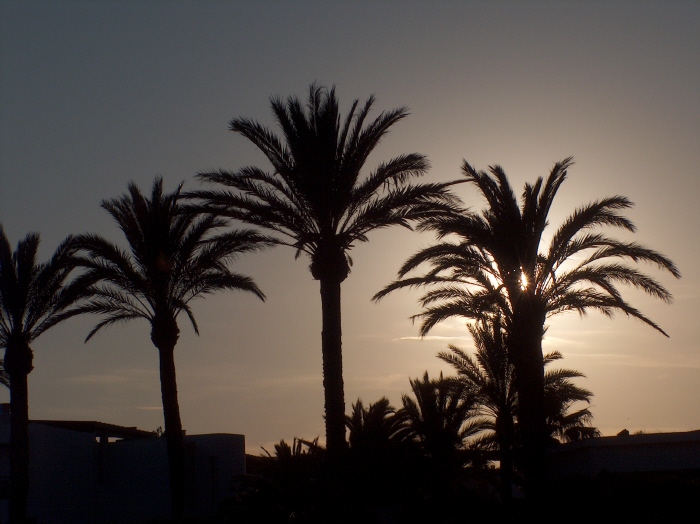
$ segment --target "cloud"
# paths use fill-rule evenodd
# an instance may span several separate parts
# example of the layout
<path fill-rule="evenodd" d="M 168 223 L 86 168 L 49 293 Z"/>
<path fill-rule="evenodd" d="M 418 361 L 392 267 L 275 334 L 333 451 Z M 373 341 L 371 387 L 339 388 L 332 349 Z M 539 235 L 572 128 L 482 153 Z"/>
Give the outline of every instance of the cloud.
<path fill-rule="evenodd" d="M 447 336 L 431 335 L 422 337 L 418 336 L 409 336 L 396 338 L 391 340 L 393 342 L 408 340 L 416 340 L 420 341 L 429 340 L 436 340 L 440 341 L 447 340 L 471 340 L 471 336 Z"/>

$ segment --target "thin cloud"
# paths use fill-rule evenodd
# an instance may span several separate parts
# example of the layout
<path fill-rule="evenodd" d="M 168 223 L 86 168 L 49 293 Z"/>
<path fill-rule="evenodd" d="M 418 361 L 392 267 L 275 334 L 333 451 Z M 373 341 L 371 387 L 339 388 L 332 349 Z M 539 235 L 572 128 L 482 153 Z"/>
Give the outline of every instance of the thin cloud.
<path fill-rule="evenodd" d="M 447 336 L 431 335 L 422 337 L 418 336 L 409 336 L 396 338 L 391 340 L 393 342 L 408 340 L 415 340 L 422 341 L 437 340 L 441 341 L 446 340 L 471 340 L 471 336 Z"/>

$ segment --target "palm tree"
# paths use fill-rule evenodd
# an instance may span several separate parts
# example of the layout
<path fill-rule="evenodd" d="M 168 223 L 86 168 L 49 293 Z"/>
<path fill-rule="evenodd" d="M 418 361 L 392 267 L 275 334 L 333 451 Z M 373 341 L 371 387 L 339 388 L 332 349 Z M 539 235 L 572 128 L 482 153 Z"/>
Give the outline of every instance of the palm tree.
<path fill-rule="evenodd" d="M 556 230 L 546 250 L 540 250 L 550 208 L 572 162 L 571 157 L 555 164 L 546 180 L 538 179 L 534 185 L 526 184 L 519 204 L 502 168 L 498 166 L 489 167 L 489 173 L 477 171 L 465 161 L 462 170 L 467 182 L 475 185 L 488 204 L 481 214 L 468 211 L 446 213 L 424 219 L 419 229 L 434 231 L 440 242 L 413 255 L 401 266 L 398 279 L 374 296 L 377 300 L 395 289 L 428 285 L 429 291 L 420 299 L 424 311 L 415 317 L 422 319 L 421 334 L 426 335 L 438 322 L 455 316 L 481 320 L 502 314 L 509 357 L 515 367 L 519 406 L 519 418 L 526 454 L 526 476 L 538 485 L 547 437 L 544 404 L 544 357 L 542 351 L 542 339 L 547 318 L 566 311 L 586 312 L 596 310 L 611 318 L 617 311 L 638 319 L 665 335 L 660 327 L 624 299 L 618 288 L 620 284 L 639 289 L 654 297 L 670 303 L 672 294 L 657 281 L 632 266 L 632 262 L 650 263 L 678 278 L 680 274 L 673 262 L 663 255 L 637 243 L 620 241 L 595 230 L 607 226 L 634 232 L 636 227 L 620 212 L 634 205 L 624 196 L 614 196 L 595 201 L 575 210 Z M 430 264 L 431 270 L 423 276 L 403 278 L 423 263 Z"/>
<path fill-rule="evenodd" d="M 77 280 L 87 287 L 92 299 L 77 308 L 75 312 L 96 314 L 104 317 L 87 336 L 86 342 L 102 328 L 113 324 L 143 318 L 151 324 L 151 340 L 158 351 L 165 434 L 168 452 L 172 510 L 174 519 L 180 517 L 184 510 L 184 446 L 177 391 L 174 351 L 179 335 L 177 316 L 184 311 L 197 334 L 198 330 L 189 302 L 194 299 L 224 289 L 250 292 L 264 300 L 264 296 L 251 278 L 232 272 L 226 264 L 241 254 L 263 248 L 268 244 L 268 240 L 252 230 L 239 230 L 213 236 L 213 231 L 227 224 L 224 219 L 206 215 L 202 216 L 181 207 L 181 185 L 172 193 L 164 194 L 162 178 L 155 178 L 150 198 L 145 197 L 134 183 L 129 184 L 128 193 L 117 199 L 104 200 L 101 205 L 114 219 L 127 239 L 128 251 L 95 234 L 80 235 L 75 241 L 81 250 L 77 262 L 86 270 Z"/>
<path fill-rule="evenodd" d="M 399 444 L 405 441 L 409 430 L 404 417 L 392 406 L 386 396 L 366 407 L 359 398 L 352 406 L 352 414 L 346 417 L 346 424 L 349 435 L 349 444 L 352 449 L 361 454 L 368 454 L 374 457 L 386 453 L 395 444 Z"/>
<path fill-rule="evenodd" d="M 438 352 L 438 358 L 451 365 L 457 373 L 456 379 L 465 390 L 476 396 L 479 414 L 486 417 L 485 427 L 488 431 L 482 434 L 477 444 L 487 449 L 495 449 L 498 454 L 503 495 L 506 499 L 510 499 L 513 464 L 516 441 L 516 426 L 517 396 L 515 385 L 514 367 L 507 355 L 501 323 L 497 318 L 492 322 L 484 322 L 468 326 L 476 348 L 474 357 L 454 345 L 449 346 L 449 352 Z"/>
<path fill-rule="evenodd" d="M 593 416 L 588 408 L 583 408 L 576 411 L 570 411 L 573 405 L 582 402 L 590 404 L 592 395 L 590 391 L 580 387 L 571 381 L 575 378 L 585 378 L 584 374 L 575 370 L 567 369 L 558 369 L 554 370 L 545 370 L 544 382 L 545 386 L 544 400 L 545 404 L 544 409 L 548 436 L 563 442 L 570 442 L 600 436 L 600 431 L 592 425 Z M 544 356 L 544 366 L 564 357 L 557 350 Z"/>
<path fill-rule="evenodd" d="M 426 371 L 422 379 L 411 379 L 410 384 L 415 400 L 406 394 L 402 395 L 402 411 L 408 422 L 413 438 L 420 443 L 425 453 L 441 467 L 459 464 L 459 452 L 465 448 L 465 440 L 485 429 L 484 420 L 479 415 L 476 395 L 466 390 L 460 382 L 443 378 L 442 372 L 439 379 L 432 381 Z"/>
<path fill-rule="evenodd" d="M 478 445 L 495 450 L 499 459 L 503 496 L 510 498 L 514 457 L 518 444 L 518 427 L 517 423 L 518 399 L 515 387 L 515 369 L 509 358 L 505 342 L 505 336 L 499 318 L 468 326 L 474 341 L 475 351 L 473 356 L 450 344 L 448 352 L 438 352 L 438 358 L 451 365 L 457 373 L 456 379 L 465 390 L 476 394 L 481 416 L 487 417 L 489 432 L 481 434 Z M 545 370 L 545 410 L 548 436 L 564 441 L 578 440 L 601 435 L 592 425 L 592 415 L 587 408 L 569 412 L 572 406 L 580 402 L 590 403 L 592 392 L 573 384 L 572 379 L 585 376 L 578 371 L 567 369 Z M 562 358 L 561 353 L 555 351 L 544 355 L 544 366 Z"/>
<path fill-rule="evenodd" d="M 37 253 L 40 241 L 40 234 L 30 233 L 18 243 L 13 253 L 2 225 L 0 225 L 0 345 L 5 351 L 1 381 L 10 387 L 11 438 L 10 471 L 10 522 L 25 523 L 29 482 L 29 435 L 28 376 L 33 368 L 33 353 L 30 344 L 45 331 L 76 313 L 67 311 L 81 296 L 81 287 L 66 281 L 74 266 L 73 254 L 75 249 L 73 240 L 70 236 L 60 244 L 48 262 L 37 264 Z"/>
<path fill-rule="evenodd" d="M 414 184 L 409 181 L 424 174 L 429 166 L 425 157 L 416 153 L 403 155 L 381 164 L 369 176 L 361 177 L 360 173 L 369 155 L 391 126 L 407 116 L 406 107 L 384 112 L 365 126 L 374 98 L 370 97 L 360 110 L 355 100 L 343 124 L 334 88 L 329 90 L 314 84 L 310 88 L 306 109 L 297 97 L 271 99 L 272 110 L 282 130 L 283 140 L 255 121 L 245 118 L 234 118 L 229 128 L 248 139 L 265 154 L 272 166 L 271 173 L 256 167 L 245 167 L 236 172 L 219 171 L 199 174 L 199 179 L 220 185 L 218 190 L 192 192 L 191 196 L 199 198 L 206 211 L 262 227 L 280 234 L 279 243 L 295 247 L 297 257 L 304 252 L 311 258 L 310 273 L 320 284 L 322 311 L 322 346 L 326 441 L 330 458 L 337 457 L 345 448 L 345 407 L 342 368 L 341 307 L 341 284 L 349 274 L 351 262 L 348 252 L 355 242 L 365 242 L 369 231 L 394 225 L 409 227 L 411 221 L 454 208 L 456 200 L 448 191 L 449 184 Z"/>
<path fill-rule="evenodd" d="M 292 447 L 283 439 L 278 443 L 274 444 L 275 453 L 274 457 L 278 462 L 289 462 L 297 457 L 323 454 L 323 448 L 318 443 L 318 437 L 311 441 L 294 437 Z M 273 457 L 263 446 L 262 448 L 268 458 L 273 458 Z"/>

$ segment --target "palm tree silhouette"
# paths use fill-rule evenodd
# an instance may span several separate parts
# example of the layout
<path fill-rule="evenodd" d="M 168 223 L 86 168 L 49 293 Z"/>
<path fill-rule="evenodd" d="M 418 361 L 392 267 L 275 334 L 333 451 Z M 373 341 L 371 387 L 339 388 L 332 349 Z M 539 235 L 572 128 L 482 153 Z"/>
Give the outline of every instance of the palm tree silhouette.
<path fill-rule="evenodd" d="M 128 243 L 128 251 L 93 233 L 75 237 L 79 249 L 78 262 L 85 270 L 76 280 L 84 284 L 91 296 L 90 300 L 76 308 L 75 312 L 96 314 L 104 317 L 87 336 L 86 342 L 102 328 L 113 324 L 136 319 L 145 319 L 151 324 L 151 340 L 159 353 L 161 390 L 170 475 L 171 502 L 173 518 L 181 517 L 184 510 L 184 445 L 177 390 L 174 351 L 179 335 L 177 316 L 184 311 L 197 334 L 198 328 L 189 303 L 193 299 L 221 290 L 237 290 L 250 292 L 264 300 L 264 295 L 250 277 L 231 272 L 227 263 L 244 253 L 260 249 L 269 244 L 268 240 L 252 230 L 235 230 L 213 236 L 212 232 L 228 223 L 221 218 L 197 214 L 180 206 L 182 184 L 172 193 L 163 193 L 163 179 L 155 178 L 150 198 L 145 197 L 134 183 L 129 184 L 128 193 L 117 199 L 104 200 L 101 205 L 118 224 Z"/>
<path fill-rule="evenodd" d="M 385 453 L 394 445 L 399 444 L 406 440 L 409 429 L 404 418 L 390 403 L 386 397 L 382 397 L 377 402 L 370 403 L 366 408 L 360 398 L 352 406 L 351 414 L 346 417 L 346 423 L 350 446 L 358 455 L 368 454 L 374 456 Z"/>
<path fill-rule="evenodd" d="M 439 467 L 460 466 L 459 453 L 464 448 L 466 439 L 475 435 L 485 429 L 485 420 L 480 416 L 476 394 L 465 389 L 462 383 L 444 378 L 441 373 L 439 379 L 430 379 L 426 371 L 422 379 L 409 379 L 415 401 L 407 394 L 402 395 L 402 412 L 410 427 L 413 438 L 420 443 L 426 455 L 433 458 Z"/>
<path fill-rule="evenodd" d="M 585 378 L 584 374 L 575 370 L 567 369 L 545 370 L 544 378 L 545 388 L 544 398 L 545 404 L 544 408 L 547 431 L 551 437 L 564 442 L 569 442 L 601 436 L 600 430 L 592 426 L 593 415 L 588 408 L 582 408 L 575 411 L 569 411 L 577 403 L 584 402 L 590 404 L 593 394 L 589 390 L 579 387 L 571 381 L 575 378 Z M 544 366 L 563 357 L 560 352 L 554 351 L 544 356 Z"/>
<path fill-rule="evenodd" d="M 474 341 L 475 351 L 472 355 L 451 344 L 448 351 L 438 352 L 438 358 L 451 365 L 457 373 L 455 380 L 462 384 L 464 390 L 476 395 L 480 413 L 488 419 L 485 427 L 490 430 L 479 435 L 477 446 L 496 451 L 500 464 L 502 495 L 508 500 L 511 495 L 511 485 L 515 454 L 518 447 L 518 436 L 517 415 L 518 399 L 515 387 L 515 369 L 509 357 L 505 343 L 505 335 L 498 317 L 490 321 L 484 321 L 468 326 Z M 593 416 L 586 407 L 570 413 L 570 408 L 578 402 L 590 403 L 592 392 L 573 384 L 572 379 L 585 376 L 578 371 L 567 369 L 546 370 L 544 375 L 545 391 L 545 414 L 548 436 L 564 441 L 576 440 L 601 435 L 591 424 Z M 544 366 L 562 358 L 561 353 L 555 351 L 544 355 Z"/>
<path fill-rule="evenodd" d="M 361 178 L 360 173 L 369 155 L 392 125 L 406 117 L 406 107 L 383 112 L 373 121 L 364 125 L 375 99 L 371 96 L 358 111 L 358 100 L 354 102 L 343 124 L 334 88 L 329 90 L 314 84 L 310 88 L 306 109 L 297 97 L 271 99 L 272 110 L 282 130 L 283 140 L 255 121 L 245 118 L 232 119 L 230 129 L 248 139 L 263 152 L 272 165 L 272 173 L 256 167 L 245 167 L 234 173 L 225 171 L 201 173 L 199 179 L 222 186 L 218 190 L 192 192 L 191 196 L 201 199 L 203 209 L 216 214 L 234 218 L 281 234 L 279 243 L 295 247 L 297 257 L 304 252 L 311 258 L 310 270 L 314 279 L 319 280 L 322 306 L 322 346 L 326 441 L 329 458 L 337 457 L 347 446 L 345 439 L 345 406 L 342 367 L 341 306 L 341 284 L 349 274 L 351 262 L 348 252 L 355 242 L 367 241 L 367 232 L 394 225 L 410 227 L 410 221 L 454 208 L 456 200 L 448 191 L 449 184 L 413 184 L 409 181 L 424 174 L 429 166 L 425 157 L 416 153 L 403 155 L 381 164 L 369 176 Z"/>
<path fill-rule="evenodd" d="M 515 367 L 519 405 L 519 417 L 526 457 L 525 471 L 535 488 L 539 483 L 547 436 L 544 406 L 544 359 L 541 345 L 547 317 L 567 311 L 586 312 L 594 309 L 609 317 L 619 311 L 638 319 L 666 335 L 662 329 L 624 299 L 618 288 L 620 284 L 639 289 L 668 303 L 672 298 L 670 292 L 654 279 L 629 264 L 633 262 L 648 262 L 678 278 L 680 274 L 673 262 L 661 254 L 636 243 L 620 241 L 593 230 L 607 226 L 634 232 L 636 227 L 619 212 L 634 205 L 624 196 L 615 196 L 592 202 L 575 210 L 556 230 L 547 250 L 539 251 L 550 208 L 573 160 L 568 158 L 555 164 L 546 180 L 539 178 L 534 185 L 526 184 L 520 204 L 516 198 L 504 172 L 500 166 L 489 167 L 489 173 L 477 171 L 465 161 L 462 170 L 467 182 L 475 185 L 488 204 L 481 214 L 468 211 L 446 213 L 423 220 L 419 229 L 434 231 L 440 242 L 413 255 L 401 266 L 398 279 L 374 296 L 379 299 L 395 289 L 428 285 L 428 290 L 421 300 L 424 311 L 414 317 L 422 319 L 420 331 L 423 336 L 439 322 L 455 316 L 477 319 L 489 318 L 498 313 L 503 317 L 509 357 Z M 424 276 L 403 278 L 424 262 L 433 268 Z"/>
<path fill-rule="evenodd" d="M 514 368 L 507 355 L 501 323 L 497 320 L 468 326 L 473 338 L 476 350 L 473 357 L 454 345 L 449 346 L 449 352 L 439 352 L 437 356 L 456 370 L 457 376 L 455 380 L 459 382 L 465 390 L 476 396 L 480 416 L 486 417 L 487 422 L 483 425 L 487 431 L 480 436 L 476 446 L 491 449 L 496 449 L 500 463 L 500 471 L 502 486 L 502 493 L 506 500 L 510 499 L 512 474 L 516 441 L 516 426 L 517 394 L 515 388 Z"/>
<path fill-rule="evenodd" d="M 40 234 L 30 233 L 18 243 L 14 253 L 1 224 L 0 226 L 0 347 L 5 349 L 3 366 L 2 383 L 10 387 L 11 446 L 10 461 L 10 522 L 25 522 L 29 484 L 28 377 L 33 368 L 33 353 L 30 344 L 45 331 L 77 313 L 69 312 L 69 308 L 82 297 L 82 286 L 66 282 L 75 265 L 73 256 L 75 251 L 74 239 L 70 236 L 60 244 L 50 259 L 44 263 L 37 263 L 37 253 L 40 241 Z"/>

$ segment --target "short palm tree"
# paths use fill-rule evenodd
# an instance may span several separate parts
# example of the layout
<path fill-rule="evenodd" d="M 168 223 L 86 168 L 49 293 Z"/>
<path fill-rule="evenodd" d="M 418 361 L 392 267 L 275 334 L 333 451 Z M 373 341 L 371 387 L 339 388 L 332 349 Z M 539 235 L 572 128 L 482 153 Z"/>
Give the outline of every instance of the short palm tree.
<path fill-rule="evenodd" d="M 324 451 L 322 447 L 318 445 L 318 437 L 311 441 L 295 437 L 291 446 L 283 439 L 278 443 L 274 444 L 274 457 L 279 462 L 288 465 L 291 461 L 301 457 L 315 455 L 322 455 Z M 262 448 L 268 458 L 273 458 L 273 457 L 263 446 Z"/>
<path fill-rule="evenodd" d="M 407 436 L 408 428 L 403 417 L 397 415 L 397 411 L 385 396 L 375 402 L 365 407 L 360 398 L 352 406 L 352 414 L 346 417 L 346 423 L 349 434 L 349 443 L 351 448 L 360 453 L 368 453 L 374 455 L 387 452 L 392 445 L 401 443 Z"/>
<path fill-rule="evenodd" d="M 88 234 L 77 237 L 76 243 L 80 249 L 78 261 L 85 271 L 76 279 L 87 286 L 91 299 L 77 308 L 76 312 L 103 315 L 102 319 L 88 335 L 86 341 L 107 325 L 143 318 L 151 324 L 151 339 L 159 354 L 164 423 L 169 458 L 172 509 L 174 518 L 181 516 L 184 509 L 184 446 L 177 391 L 174 351 L 179 335 L 177 316 L 184 311 L 197 334 L 198 328 L 189 303 L 194 299 L 219 290 L 236 290 L 249 292 L 264 300 L 264 295 L 251 278 L 232 272 L 227 264 L 241 254 L 265 247 L 269 242 L 253 230 L 241 230 L 215 235 L 214 231 L 227 224 L 224 219 L 207 215 L 199 215 L 181 206 L 181 185 L 172 193 L 164 193 L 162 178 L 155 178 L 150 198 L 144 196 L 134 183 L 129 184 L 128 193 L 117 199 L 104 200 L 101 205 L 118 224 L 128 243 L 127 251 L 98 235 Z"/>
<path fill-rule="evenodd" d="M 31 233 L 18 243 L 14 253 L 0 224 L 0 347 L 5 350 L 1 382 L 10 387 L 11 437 L 10 470 L 10 522 L 25 522 L 29 479 L 29 440 L 28 427 L 29 415 L 28 392 L 28 376 L 33 368 L 33 353 L 30 344 L 45 331 L 73 315 L 67 311 L 81 296 L 82 287 L 66 282 L 74 266 L 74 242 L 70 236 L 60 244 L 50 259 L 44 263 L 37 263 L 37 253 L 41 237 L 35 233 Z"/>
<path fill-rule="evenodd" d="M 496 319 L 492 322 L 483 322 L 468 326 L 476 348 L 473 356 L 453 345 L 449 345 L 449 352 L 438 352 L 438 358 L 451 365 L 457 373 L 456 379 L 466 391 L 475 396 L 479 412 L 487 421 L 485 426 L 488 431 L 482 434 L 478 444 L 490 449 L 494 447 L 498 455 L 504 495 L 509 498 L 516 441 L 516 424 L 517 396 L 515 385 L 514 367 L 507 355 L 501 323 Z"/>
<path fill-rule="evenodd" d="M 590 404 L 592 395 L 590 391 L 573 384 L 572 379 L 585 377 L 584 373 L 569 369 L 557 369 L 555 370 L 545 370 L 544 380 L 545 384 L 544 400 L 545 404 L 545 416 L 548 433 L 551 437 L 563 442 L 576 441 L 601 436 L 600 430 L 592 426 L 593 415 L 588 408 L 582 408 L 571 412 L 572 407 L 578 403 L 584 402 Z M 546 355 L 544 359 L 545 366 L 564 357 L 557 350 Z"/>
<path fill-rule="evenodd" d="M 406 107 L 384 112 L 365 125 L 374 102 L 373 96 L 358 111 L 358 101 L 354 102 L 343 123 L 335 90 L 311 85 L 306 108 L 296 97 L 271 99 L 271 107 L 284 135 L 282 139 L 255 121 L 245 118 L 232 119 L 230 129 L 248 139 L 265 154 L 272 166 L 271 173 L 257 167 L 245 167 L 236 172 L 219 171 L 199 174 L 199 179 L 221 186 L 216 190 L 192 192 L 191 196 L 199 198 L 203 209 L 218 215 L 230 217 L 279 233 L 279 243 L 292 246 L 298 255 L 305 252 L 311 259 L 310 271 L 314 279 L 319 280 L 322 306 L 322 339 L 323 377 L 327 449 L 330 457 L 335 457 L 345 449 L 345 407 L 342 368 L 341 306 L 341 284 L 349 274 L 351 262 L 348 252 L 356 242 L 366 242 L 369 231 L 395 225 L 410 227 L 409 222 L 454 208 L 455 197 L 448 192 L 449 184 L 415 184 L 410 181 L 424 174 L 428 167 L 425 156 L 413 153 L 400 156 L 379 165 L 375 171 L 363 178 L 360 173 L 369 155 L 390 127 L 407 116 Z"/>
<path fill-rule="evenodd" d="M 658 282 L 632 265 L 637 262 L 649 263 L 679 278 L 680 273 L 672 261 L 663 255 L 637 243 L 617 240 L 596 230 L 603 227 L 616 227 L 633 233 L 636 227 L 620 212 L 634 205 L 624 196 L 614 196 L 595 201 L 577 209 L 558 227 L 546 249 L 540 250 L 551 206 L 572 162 L 571 157 L 555 164 L 546 180 L 538 179 L 534 185 L 526 184 L 521 200 L 516 199 L 505 172 L 498 166 L 490 167 L 489 172 L 477 171 L 465 161 L 462 170 L 467 182 L 474 184 L 488 205 L 481 213 L 467 211 L 446 213 L 423 220 L 419 228 L 435 232 L 440 242 L 413 255 L 401 266 L 398 279 L 374 296 L 377 300 L 395 289 L 428 285 L 428 290 L 421 300 L 424 311 L 415 317 L 422 319 L 421 333 L 426 335 L 438 322 L 454 316 L 476 319 L 492 318 L 496 314 L 502 314 L 509 357 L 515 367 L 519 402 L 519 418 L 526 454 L 526 474 L 537 486 L 547 438 L 544 404 L 544 357 L 542 351 L 542 339 L 547 318 L 566 311 L 586 312 L 594 309 L 609 317 L 618 311 L 640 320 L 665 335 L 661 328 L 623 298 L 618 286 L 623 285 L 639 289 L 654 297 L 670 303 L 672 294 Z M 432 267 L 424 276 L 404 278 L 424 262 Z"/>
<path fill-rule="evenodd" d="M 480 434 L 479 445 L 495 450 L 499 459 L 503 496 L 510 497 L 514 457 L 518 444 L 518 426 L 517 421 L 518 399 L 515 387 L 515 369 L 509 358 L 505 342 L 505 335 L 499 319 L 495 318 L 491 321 L 468 325 L 476 347 L 473 356 L 451 344 L 448 352 L 438 352 L 438 358 L 451 365 L 457 373 L 456 380 L 461 383 L 464 389 L 475 394 L 481 415 L 488 419 L 487 428 L 491 431 Z M 598 430 L 592 426 L 592 413 L 586 408 L 571 412 L 571 407 L 580 402 L 590 403 L 592 392 L 573 384 L 572 379 L 584 377 L 583 373 L 568 369 L 545 370 L 545 414 L 548 436 L 564 441 L 578 440 L 599 435 Z M 562 358 L 561 352 L 554 351 L 544 356 L 544 366 Z"/>
<path fill-rule="evenodd" d="M 426 371 L 422 379 L 411 379 L 410 384 L 415 400 L 405 393 L 402 397 L 402 410 L 413 436 L 421 445 L 425 453 L 441 465 L 459 464 L 459 452 L 465 448 L 465 440 L 485 429 L 485 421 L 479 414 L 476 395 L 466 390 L 460 382 L 444 378 L 441 373 L 439 379 L 430 379 Z"/>

